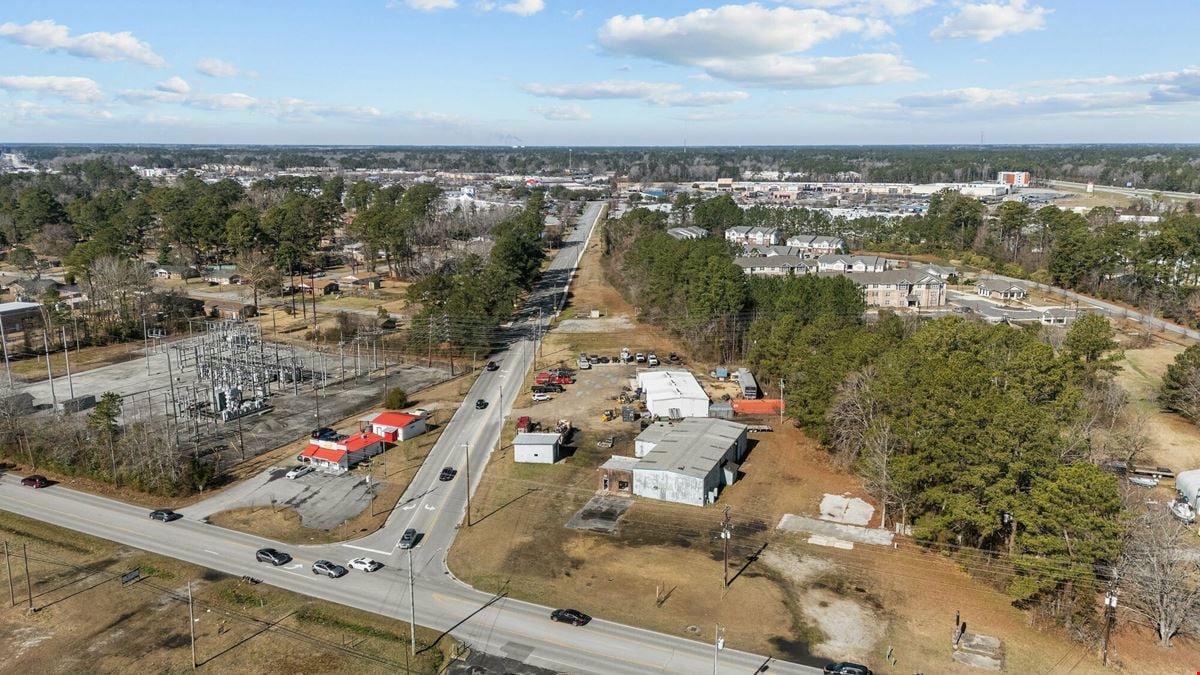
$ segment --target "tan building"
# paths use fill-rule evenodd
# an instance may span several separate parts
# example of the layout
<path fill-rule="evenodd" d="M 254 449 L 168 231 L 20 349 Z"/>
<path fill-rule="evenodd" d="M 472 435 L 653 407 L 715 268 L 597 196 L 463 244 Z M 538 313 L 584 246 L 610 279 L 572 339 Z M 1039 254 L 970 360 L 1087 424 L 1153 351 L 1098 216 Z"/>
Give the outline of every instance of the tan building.
<path fill-rule="evenodd" d="M 922 270 L 902 269 L 878 272 L 850 273 L 844 275 L 862 287 L 867 305 L 873 307 L 903 308 L 938 307 L 946 305 L 946 282 L 934 275 Z"/>

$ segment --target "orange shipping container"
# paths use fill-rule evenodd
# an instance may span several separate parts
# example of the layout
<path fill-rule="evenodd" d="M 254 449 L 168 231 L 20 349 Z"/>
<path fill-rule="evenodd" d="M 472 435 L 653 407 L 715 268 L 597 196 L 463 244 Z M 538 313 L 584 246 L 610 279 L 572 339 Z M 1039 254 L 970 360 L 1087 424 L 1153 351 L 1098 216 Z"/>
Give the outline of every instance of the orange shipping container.
<path fill-rule="evenodd" d="M 760 399 L 756 400 L 738 399 L 733 399 L 731 403 L 736 415 L 758 415 L 779 414 L 783 408 L 783 401 L 780 399 Z"/>

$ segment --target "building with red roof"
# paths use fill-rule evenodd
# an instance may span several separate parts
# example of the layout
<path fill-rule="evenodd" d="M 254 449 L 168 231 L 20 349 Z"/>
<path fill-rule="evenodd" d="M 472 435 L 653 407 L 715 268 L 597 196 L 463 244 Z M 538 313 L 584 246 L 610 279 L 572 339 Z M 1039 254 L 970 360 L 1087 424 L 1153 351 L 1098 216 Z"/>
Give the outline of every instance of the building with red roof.
<path fill-rule="evenodd" d="M 384 438 L 372 432 L 361 432 L 346 436 L 340 436 L 335 440 L 323 440 L 310 443 L 298 457 L 299 461 L 313 465 L 317 470 L 330 473 L 344 473 L 363 460 L 383 452 L 384 448 Z"/>
<path fill-rule="evenodd" d="M 365 417 L 360 420 L 375 434 L 390 442 L 396 442 L 405 441 L 425 433 L 427 429 L 425 416 L 405 412 L 393 411 L 385 411 Z"/>

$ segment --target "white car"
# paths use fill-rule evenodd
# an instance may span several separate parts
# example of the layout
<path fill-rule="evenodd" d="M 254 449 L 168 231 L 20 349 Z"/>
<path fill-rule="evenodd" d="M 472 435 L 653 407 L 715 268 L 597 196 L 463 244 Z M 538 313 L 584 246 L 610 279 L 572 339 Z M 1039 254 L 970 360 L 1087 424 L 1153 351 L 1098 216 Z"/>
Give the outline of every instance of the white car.
<path fill-rule="evenodd" d="M 648 356 L 647 361 L 647 365 L 653 367 L 658 366 L 660 362 L 656 355 L 652 353 Z"/>
<path fill-rule="evenodd" d="M 540 392 L 532 394 L 532 401 L 537 402 L 544 401 L 548 401 L 552 399 L 549 394 Z"/>
<path fill-rule="evenodd" d="M 368 572 L 373 572 L 379 569 L 383 566 L 382 563 L 366 557 L 361 557 L 349 561 L 348 566 L 350 568 L 356 570 Z"/>
<path fill-rule="evenodd" d="M 299 465 L 288 471 L 285 477 L 288 479 L 296 479 L 314 471 L 313 467 L 309 465 Z"/>

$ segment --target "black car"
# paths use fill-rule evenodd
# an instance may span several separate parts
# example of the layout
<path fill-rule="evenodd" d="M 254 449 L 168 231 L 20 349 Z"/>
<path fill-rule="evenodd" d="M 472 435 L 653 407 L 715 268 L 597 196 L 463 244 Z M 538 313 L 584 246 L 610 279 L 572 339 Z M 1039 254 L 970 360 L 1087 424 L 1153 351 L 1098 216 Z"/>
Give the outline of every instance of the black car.
<path fill-rule="evenodd" d="M 331 578 L 338 578 L 347 574 L 348 570 L 344 567 L 340 565 L 327 560 L 316 560 L 311 567 L 313 574 L 323 574 Z"/>
<path fill-rule="evenodd" d="M 291 556 L 285 552 L 279 551 L 272 548 L 265 548 L 257 551 L 256 556 L 257 561 L 270 563 L 275 566 L 283 565 L 292 560 Z"/>
<path fill-rule="evenodd" d="M 838 662 L 826 665 L 823 669 L 823 675 L 873 675 L 873 672 L 866 666 L 850 662 Z"/>
<path fill-rule="evenodd" d="M 479 410 L 487 408 L 488 404 L 487 400 L 481 399 L 477 399 L 475 403 L 475 408 Z"/>
<path fill-rule="evenodd" d="M 159 509 L 151 512 L 150 511 L 149 518 L 165 522 L 170 522 L 174 520 L 182 518 L 182 515 L 169 509 Z"/>
<path fill-rule="evenodd" d="M 439 481 L 446 482 L 451 480 L 456 477 L 457 472 L 454 468 L 450 467 L 444 467 L 441 471 L 439 475 Z"/>
<path fill-rule="evenodd" d="M 44 488 L 50 484 L 49 480 L 45 477 L 41 475 L 31 475 L 21 479 L 21 485 L 26 487 L 39 488 Z"/>
<path fill-rule="evenodd" d="M 499 365 L 494 361 L 489 361 L 484 369 L 490 372 L 495 371 L 499 369 Z"/>
<path fill-rule="evenodd" d="M 314 440 L 329 440 L 329 439 L 337 436 L 337 431 L 328 427 L 323 427 L 313 431 L 310 435 L 310 438 Z"/>
<path fill-rule="evenodd" d="M 565 391 L 564 387 L 560 384 L 551 383 L 551 384 L 543 385 L 543 393 L 562 393 Z"/>
<path fill-rule="evenodd" d="M 591 621 L 591 617 L 575 609 L 557 609 L 551 613 L 550 618 L 554 621 L 558 622 L 569 623 L 575 626 L 583 626 L 587 624 Z"/>

